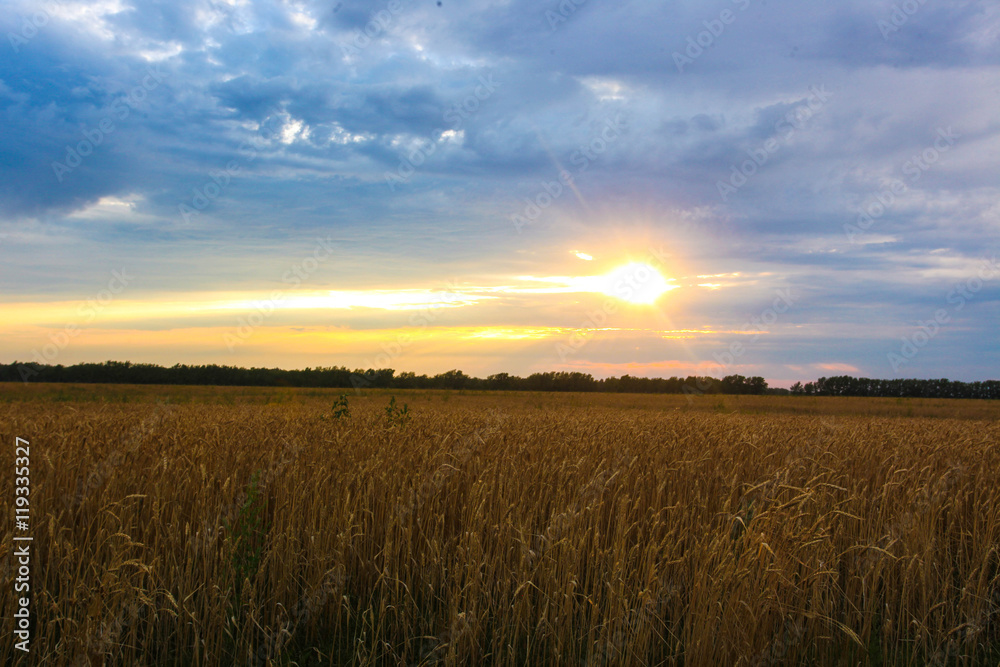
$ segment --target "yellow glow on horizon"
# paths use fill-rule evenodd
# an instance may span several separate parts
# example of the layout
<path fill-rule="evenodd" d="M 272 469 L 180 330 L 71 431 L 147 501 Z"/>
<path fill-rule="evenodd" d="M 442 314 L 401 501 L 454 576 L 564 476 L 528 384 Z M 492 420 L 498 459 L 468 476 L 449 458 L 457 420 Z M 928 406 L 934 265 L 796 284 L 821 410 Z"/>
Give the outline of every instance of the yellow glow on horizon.
<path fill-rule="evenodd" d="M 308 290 L 279 288 L 250 291 L 141 294 L 127 293 L 111 295 L 106 289 L 82 300 L 34 301 L 26 299 L 0 302 L 0 319 L 17 325 L 0 329 L 22 329 L 31 327 L 89 329 L 104 327 L 132 328 L 128 323 L 140 324 L 140 328 L 181 328 L 195 321 L 210 326 L 220 318 L 239 317 L 252 313 L 263 314 L 265 319 L 275 312 L 285 312 L 284 324 L 291 317 L 316 318 L 328 311 L 341 311 L 336 317 L 350 317 L 348 313 L 368 311 L 434 313 L 441 309 L 516 308 L 535 299 L 550 299 L 565 295 L 607 295 L 634 304 L 653 304 L 663 293 L 679 287 L 648 264 L 632 262 L 604 275 L 564 276 L 515 276 L 507 284 L 485 283 L 440 289 L 406 287 L 401 289 Z M 534 330 L 541 331 L 547 327 L 535 325 Z"/>
<path fill-rule="evenodd" d="M 386 310 L 414 310 L 444 308 L 453 308 L 475 304 L 484 299 L 494 299 L 498 297 L 437 292 L 416 290 L 378 290 L 332 291 L 319 293 L 282 295 L 280 299 L 272 299 L 276 308 L 296 310 L 323 309 L 353 309 L 362 308 Z M 259 300 L 232 301 L 224 304 L 212 304 L 208 307 L 230 310 L 251 310 L 263 302 Z"/>
<path fill-rule="evenodd" d="M 402 327 L 363 329 L 341 326 L 312 325 L 302 326 L 265 323 L 248 331 L 236 351 L 262 351 L 331 354 L 331 350 L 347 354 L 368 353 L 390 340 L 400 342 L 400 346 L 413 351 L 421 344 L 461 346 L 476 353 L 485 353 L 491 344 L 513 343 L 528 344 L 540 340 L 559 341 L 576 334 L 612 333 L 627 340 L 653 336 L 666 339 L 686 339 L 705 336 L 716 336 L 724 332 L 705 329 L 661 330 L 643 328 L 587 327 L 406 326 Z M 226 348 L 225 335 L 237 333 L 237 325 L 231 325 L 187 326 L 165 329 L 140 329 L 130 325 L 81 327 L 67 334 L 65 346 L 53 334 L 62 331 L 44 327 L 27 327 L 0 329 L 6 341 L 16 348 L 25 350 L 40 349 L 51 343 L 60 348 L 58 362 L 73 363 L 94 350 L 105 350 L 113 356 L 116 351 L 143 352 L 204 352 L 233 354 Z M 738 333 L 759 334 L 755 331 Z"/>
<path fill-rule="evenodd" d="M 468 333 L 464 334 L 462 338 L 481 339 L 516 340 L 541 339 L 562 335 L 565 330 L 557 327 L 529 328 L 518 328 L 484 327 L 485 328 L 470 329 Z"/>
<path fill-rule="evenodd" d="M 253 292 L 213 292 L 195 293 L 180 301 L 176 295 L 156 296 L 141 300 L 134 297 L 94 298 L 70 301 L 44 301 L 40 302 L 18 301 L 0 303 L 0 318 L 23 325 L 62 325 L 70 322 L 81 327 L 96 322 L 123 322 L 148 321 L 165 318 L 179 319 L 217 314 L 227 315 L 232 312 L 271 312 L 277 310 L 338 310 L 373 309 L 389 311 L 423 311 L 477 305 L 500 297 L 482 293 L 405 289 L 400 290 L 294 291 L 277 290 Z"/>

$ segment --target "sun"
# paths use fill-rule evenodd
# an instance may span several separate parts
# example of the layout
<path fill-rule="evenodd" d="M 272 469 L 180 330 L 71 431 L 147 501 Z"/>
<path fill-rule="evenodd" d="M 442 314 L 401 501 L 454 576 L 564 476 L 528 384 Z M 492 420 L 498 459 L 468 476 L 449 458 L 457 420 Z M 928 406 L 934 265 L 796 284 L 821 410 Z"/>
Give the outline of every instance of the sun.
<path fill-rule="evenodd" d="M 646 263 L 640 262 L 632 262 L 610 272 L 606 276 L 607 281 L 604 293 L 632 304 L 643 305 L 649 305 L 655 303 L 664 293 L 677 288 L 661 275 L 658 270 Z"/>

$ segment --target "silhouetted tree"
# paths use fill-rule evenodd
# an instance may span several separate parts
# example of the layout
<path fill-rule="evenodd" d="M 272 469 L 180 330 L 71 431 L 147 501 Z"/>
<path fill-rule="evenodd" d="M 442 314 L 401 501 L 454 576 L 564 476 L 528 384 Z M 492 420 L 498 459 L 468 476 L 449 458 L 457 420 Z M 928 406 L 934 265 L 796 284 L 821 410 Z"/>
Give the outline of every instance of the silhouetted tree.
<path fill-rule="evenodd" d="M 535 373 L 526 378 L 500 373 L 482 379 L 469 376 L 457 369 L 431 377 L 408 372 L 396 376 L 394 369 L 359 369 L 351 371 L 344 367 L 323 367 L 288 370 L 273 368 L 245 368 L 215 365 L 175 365 L 169 368 L 151 364 L 112 361 L 65 366 L 16 361 L 10 364 L 0 364 L 0 382 L 51 382 L 247 386 L 293 386 L 297 387 L 426 389 L 431 388 L 590 392 L 716 394 L 763 394 L 771 392 L 762 377 L 727 376 L 722 379 L 691 376 L 684 378 L 648 378 L 626 375 L 597 380 L 589 374 L 574 372 Z M 790 393 L 797 395 L 864 396 L 1000 399 L 1000 381 L 993 380 L 967 383 L 940 379 L 876 379 L 836 376 L 792 385 Z"/>

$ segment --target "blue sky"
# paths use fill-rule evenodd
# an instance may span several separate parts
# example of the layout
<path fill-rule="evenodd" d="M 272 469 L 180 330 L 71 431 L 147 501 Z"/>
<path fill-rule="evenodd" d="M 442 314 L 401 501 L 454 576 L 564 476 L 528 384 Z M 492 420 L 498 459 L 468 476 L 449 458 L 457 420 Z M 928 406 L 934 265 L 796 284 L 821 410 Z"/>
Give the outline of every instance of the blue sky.
<path fill-rule="evenodd" d="M 279 366 L 374 365 L 434 374 L 456 367 L 473 374 L 571 369 L 605 375 L 760 374 L 779 385 L 842 373 L 880 377 L 997 378 L 1000 270 L 995 261 L 1000 229 L 1000 6 L 992 2 L 676 2 L 390 2 L 110 1 L 45 3 L 3 2 L 0 71 L 0 238 L 3 359 L 69 363 L 107 359 Z M 621 271 L 642 264 L 652 266 L 670 285 L 649 304 L 600 285 L 648 279 Z"/>

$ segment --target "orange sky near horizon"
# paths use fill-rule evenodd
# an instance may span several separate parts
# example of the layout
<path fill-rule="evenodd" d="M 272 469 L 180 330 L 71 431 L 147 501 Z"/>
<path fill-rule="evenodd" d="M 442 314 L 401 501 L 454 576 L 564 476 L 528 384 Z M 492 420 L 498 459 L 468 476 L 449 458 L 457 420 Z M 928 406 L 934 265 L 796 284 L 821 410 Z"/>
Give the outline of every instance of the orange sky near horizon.
<path fill-rule="evenodd" d="M 177 363 L 214 363 L 244 366 L 386 368 L 432 374 L 456 368 L 474 375 L 507 372 L 577 370 L 601 377 L 624 374 L 651 376 L 751 372 L 752 365 L 724 366 L 698 356 L 687 344 L 696 341 L 724 350 L 736 339 L 768 335 L 766 330 L 705 325 L 674 311 L 687 299 L 731 286 L 756 285 L 758 277 L 733 274 L 684 276 L 665 275 L 651 262 L 624 261 L 617 265 L 595 262 L 592 256 L 574 249 L 570 254 L 597 270 L 557 276 L 512 276 L 472 283 L 454 281 L 444 288 L 321 290 L 286 287 L 262 291 L 208 292 L 179 295 L 138 295 L 113 284 L 86 300 L 0 302 L 0 334 L 10 348 L 32 351 L 16 360 L 64 364 L 110 359 L 170 365 Z M 640 361 L 631 351 L 659 345 L 671 357 Z M 591 358 L 587 351 L 602 351 L 601 358 Z"/>

